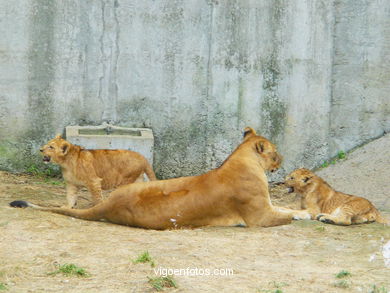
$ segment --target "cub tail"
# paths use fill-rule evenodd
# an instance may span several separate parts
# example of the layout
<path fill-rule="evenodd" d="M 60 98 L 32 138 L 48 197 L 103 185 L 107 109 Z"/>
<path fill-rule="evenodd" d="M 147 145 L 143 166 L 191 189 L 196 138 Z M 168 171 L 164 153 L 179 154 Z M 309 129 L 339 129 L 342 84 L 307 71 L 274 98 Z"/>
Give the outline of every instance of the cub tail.
<path fill-rule="evenodd" d="M 150 181 L 154 181 L 157 180 L 156 176 L 152 168 L 152 166 L 148 163 L 150 162 L 146 162 L 146 164 L 145 173 Z"/>

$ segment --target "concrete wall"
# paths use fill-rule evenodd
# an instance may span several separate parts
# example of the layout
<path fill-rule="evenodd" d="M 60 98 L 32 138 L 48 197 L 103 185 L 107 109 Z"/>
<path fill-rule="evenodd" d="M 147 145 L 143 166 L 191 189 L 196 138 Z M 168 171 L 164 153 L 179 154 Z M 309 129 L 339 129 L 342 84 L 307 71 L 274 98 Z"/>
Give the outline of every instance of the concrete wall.
<path fill-rule="evenodd" d="M 38 147 L 55 134 L 63 132 L 66 125 L 99 125 L 105 120 L 125 127 L 152 127 L 155 137 L 154 167 L 160 178 L 197 174 L 219 165 L 240 142 L 242 129 L 248 124 L 276 143 L 285 159 L 283 168 L 275 178 L 279 178 L 287 171 L 300 166 L 313 167 L 342 150 L 347 150 L 390 130 L 390 109 L 388 95 L 390 88 L 390 2 L 385 0 L 299 0 L 295 1 L 279 0 L 172 0 L 168 1 L 136 0 L 61 0 L 0 0 L 0 130 L 0 169 L 23 171 L 39 162 Z"/>

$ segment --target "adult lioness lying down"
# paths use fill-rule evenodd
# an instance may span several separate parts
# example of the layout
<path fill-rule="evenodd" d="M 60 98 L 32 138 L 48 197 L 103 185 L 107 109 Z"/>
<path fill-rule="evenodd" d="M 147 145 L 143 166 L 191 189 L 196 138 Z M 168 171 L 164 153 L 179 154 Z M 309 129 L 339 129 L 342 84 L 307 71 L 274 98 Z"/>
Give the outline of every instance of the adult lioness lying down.
<path fill-rule="evenodd" d="M 107 199 L 92 208 L 86 209 L 48 208 L 41 207 L 22 201 L 16 201 L 9 204 L 14 207 L 30 207 L 87 220 L 103 220 L 118 224 L 153 229 L 162 229 L 186 227 L 196 227 L 208 225 L 231 225 L 244 222 L 248 226 L 276 226 L 290 223 L 294 213 L 280 212 L 271 204 L 268 189 L 266 170 L 274 171 L 280 166 L 281 158 L 277 152 L 275 146 L 265 138 L 257 135 L 253 129 L 245 128 L 244 140 L 220 167 L 202 175 L 157 181 L 135 183 L 120 187 L 111 193 Z"/>
<path fill-rule="evenodd" d="M 312 219 L 316 219 L 326 223 L 341 225 L 346 225 L 366 223 L 376 221 L 380 223 L 387 223 L 387 220 L 383 218 L 371 202 L 364 198 L 351 195 L 336 191 L 326 183 L 323 179 L 306 169 L 298 169 L 287 175 L 285 183 L 290 192 L 296 192 L 302 194 L 302 199 L 301 203 L 302 207 L 310 213 Z"/>
<path fill-rule="evenodd" d="M 61 166 L 62 174 L 66 184 L 67 201 L 68 201 L 67 207 L 72 208 L 76 205 L 78 189 L 83 186 L 87 187 L 92 196 L 94 205 L 102 200 L 102 190 L 108 190 L 143 179 L 144 172 L 148 176 L 149 180 L 157 180 L 151 166 L 146 159 L 139 153 L 127 150 L 88 150 L 76 145 L 75 146 L 58 135 L 41 148 L 44 163 L 53 162 Z"/>

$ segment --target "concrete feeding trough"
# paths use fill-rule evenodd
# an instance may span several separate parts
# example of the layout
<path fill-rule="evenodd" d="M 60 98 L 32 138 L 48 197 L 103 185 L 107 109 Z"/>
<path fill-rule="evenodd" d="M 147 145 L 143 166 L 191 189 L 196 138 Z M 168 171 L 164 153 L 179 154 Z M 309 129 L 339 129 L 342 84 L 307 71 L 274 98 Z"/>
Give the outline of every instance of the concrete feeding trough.
<path fill-rule="evenodd" d="M 131 150 L 139 153 L 146 157 L 146 159 L 153 165 L 153 153 L 154 139 L 152 130 L 147 128 L 128 128 L 115 126 L 108 124 L 104 124 L 99 126 L 66 126 L 66 139 L 72 143 L 83 147 L 87 149 L 122 149 Z"/>

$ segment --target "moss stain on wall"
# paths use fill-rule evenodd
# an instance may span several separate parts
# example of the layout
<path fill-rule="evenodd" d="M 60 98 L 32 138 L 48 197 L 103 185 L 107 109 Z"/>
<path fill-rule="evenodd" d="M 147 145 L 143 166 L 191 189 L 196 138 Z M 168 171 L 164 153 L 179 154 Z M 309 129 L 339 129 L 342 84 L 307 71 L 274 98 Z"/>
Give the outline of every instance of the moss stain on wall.
<path fill-rule="evenodd" d="M 263 76 L 263 82 L 262 86 L 264 93 L 261 105 L 261 115 L 264 134 L 276 143 L 281 136 L 286 125 L 286 118 L 287 107 L 280 98 L 278 92 L 278 84 L 281 78 L 281 74 L 279 66 L 277 62 L 277 58 L 273 53 L 270 57 L 262 61 L 261 71 Z"/>

